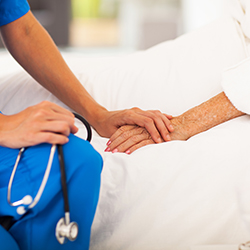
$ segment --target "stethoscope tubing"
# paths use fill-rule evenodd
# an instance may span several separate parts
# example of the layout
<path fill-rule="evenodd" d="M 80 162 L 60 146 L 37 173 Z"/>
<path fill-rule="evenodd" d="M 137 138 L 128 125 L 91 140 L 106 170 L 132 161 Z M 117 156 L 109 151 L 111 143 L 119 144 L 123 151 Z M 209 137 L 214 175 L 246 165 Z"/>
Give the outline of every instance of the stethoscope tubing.
<path fill-rule="evenodd" d="M 75 117 L 76 118 L 80 120 L 85 126 L 87 130 L 87 138 L 86 140 L 90 142 L 92 138 L 92 132 L 91 128 L 89 124 L 82 116 L 78 114 L 73 112 L 73 113 Z"/>
<path fill-rule="evenodd" d="M 7 199 L 8 203 L 12 206 L 29 205 L 28 208 L 29 209 L 33 208 L 37 204 L 41 197 L 46 185 L 51 169 L 53 161 L 56 148 L 58 149 L 58 154 L 60 166 L 61 178 L 62 189 L 63 193 L 64 203 L 65 213 L 69 213 L 69 205 L 66 180 L 66 175 L 64 158 L 63 149 L 62 145 L 52 145 L 48 162 L 46 170 L 42 181 L 38 191 L 34 199 L 31 198 L 31 202 L 29 204 L 25 204 L 24 200 L 22 199 L 18 201 L 12 202 L 11 201 L 11 191 L 14 178 L 17 168 L 23 152 L 26 151 L 24 147 L 20 149 L 14 166 L 11 175 L 8 185 Z M 85 126 L 87 130 L 87 141 L 91 142 L 92 135 L 92 131 L 90 126 L 88 122 L 80 115 L 76 113 L 73 113 L 75 117 L 81 121 Z"/>
<path fill-rule="evenodd" d="M 63 150 L 62 145 L 57 144 L 59 145 L 57 145 L 59 161 L 60 164 L 61 180 L 62 189 L 64 201 L 64 209 L 65 213 L 69 212 L 69 206 L 68 195 L 66 183 L 67 183 L 66 180 L 67 179 L 66 176 L 65 166 Z"/>
<path fill-rule="evenodd" d="M 28 209 L 34 208 L 33 207 L 37 204 L 41 197 L 44 190 L 50 173 L 53 160 L 56 149 L 56 145 L 52 145 L 50 152 L 50 154 L 46 170 L 42 181 L 38 191 L 35 197 L 31 203 L 29 204 Z M 17 168 L 19 162 L 21 158 L 22 153 L 25 151 L 25 148 L 21 148 L 20 150 L 13 169 L 9 182 L 8 187 L 7 199 L 9 204 L 12 206 L 26 205 L 25 203 L 24 205 L 23 199 L 12 203 L 11 200 L 11 191 L 14 178 Z"/>

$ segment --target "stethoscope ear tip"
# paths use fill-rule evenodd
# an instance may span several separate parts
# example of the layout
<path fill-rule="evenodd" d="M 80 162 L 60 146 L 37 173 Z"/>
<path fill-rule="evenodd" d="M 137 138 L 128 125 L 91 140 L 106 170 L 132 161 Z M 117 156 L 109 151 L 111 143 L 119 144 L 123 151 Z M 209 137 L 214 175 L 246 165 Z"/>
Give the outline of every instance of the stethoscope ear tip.
<path fill-rule="evenodd" d="M 32 203 L 33 199 L 30 195 L 26 195 L 25 197 L 23 197 L 22 201 L 23 199 L 23 204 L 26 205 L 30 205 Z"/>
<path fill-rule="evenodd" d="M 17 208 L 17 212 L 19 215 L 23 215 L 26 211 L 24 206 L 20 206 Z"/>

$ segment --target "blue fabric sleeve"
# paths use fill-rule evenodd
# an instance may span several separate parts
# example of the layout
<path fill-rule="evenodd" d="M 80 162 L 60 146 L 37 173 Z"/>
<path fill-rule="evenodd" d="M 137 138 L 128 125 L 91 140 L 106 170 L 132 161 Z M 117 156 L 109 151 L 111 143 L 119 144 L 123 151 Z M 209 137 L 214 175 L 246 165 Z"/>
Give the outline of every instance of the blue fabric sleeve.
<path fill-rule="evenodd" d="M 30 7 L 27 1 L 25 0 L 0 0 L 0 26 L 7 24 L 16 20 L 26 14 L 30 9 Z"/>

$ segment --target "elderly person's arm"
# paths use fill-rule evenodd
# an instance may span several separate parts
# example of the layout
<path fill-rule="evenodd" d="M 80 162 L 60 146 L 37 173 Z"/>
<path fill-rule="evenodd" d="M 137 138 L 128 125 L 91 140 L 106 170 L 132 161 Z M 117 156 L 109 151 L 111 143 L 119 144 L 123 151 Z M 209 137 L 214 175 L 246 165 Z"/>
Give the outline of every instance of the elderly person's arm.
<path fill-rule="evenodd" d="M 63 59 L 60 53 L 51 38 L 43 27 L 39 23 L 30 11 L 20 18 L 6 25 L 1 26 L 0 30 L 4 42 L 7 48 L 16 60 L 22 65 L 24 69 L 42 85 L 56 96 L 71 108 L 85 117 L 89 122 L 101 136 L 109 137 L 121 126 L 127 124 L 135 124 L 146 128 L 156 142 L 159 142 L 161 137 L 167 141 L 169 132 L 170 121 L 161 112 L 151 112 L 143 111 L 137 108 L 121 111 L 110 112 L 100 105 L 91 97 L 71 71 Z"/>
<path fill-rule="evenodd" d="M 215 126 L 237 117 L 244 115 L 244 113 L 240 111 L 235 108 L 227 97 L 224 92 L 223 92 L 203 103 L 202 104 L 191 109 L 179 116 L 171 118 L 171 122 L 175 130 L 170 134 L 172 140 L 186 140 L 195 135 L 205 131 Z M 124 126 L 119 129 L 110 139 L 108 143 L 108 147 L 105 151 L 118 152 L 125 152 L 129 154 L 133 152 L 137 149 L 143 146 L 154 143 L 149 133 L 143 128 L 136 126 Z"/>

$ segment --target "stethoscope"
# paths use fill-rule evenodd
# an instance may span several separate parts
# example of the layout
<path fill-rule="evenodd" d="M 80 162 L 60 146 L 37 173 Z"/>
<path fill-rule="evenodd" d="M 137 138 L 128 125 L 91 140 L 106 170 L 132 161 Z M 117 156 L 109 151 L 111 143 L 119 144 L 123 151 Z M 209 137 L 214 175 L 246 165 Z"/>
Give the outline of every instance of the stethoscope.
<path fill-rule="evenodd" d="M 66 177 L 65 167 L 64 160 L 63 149 L 62 145 L 52 145 L 48 162 L 44 176 L 38 191 L 34 199 L 29 195 L 24 196 L 22 199 L 11 203 L 11 191 L 14 178 L 17 168 L 23 152 L 25 151 L 25 148 L 21 148 L 18 155 L 9 180 L 7 197 L 8 203 L 12 206 L 17 207 L 17 214 L 21 215 L 25 214 L 29 210 L 36 206 L 42 195 L 49 177 L 50 172 L 56 149 L 58 149 L 58 154 L 60 166 L 61 177 L 61 181 L 64 203 L 64 213 L 65 213 L 64 217 L 59 220 L 56 226 L 55 234 L 57 239 L 60 244 L 64 244 L 68 238 L 71 241 L 73 241 L 77 238 L 78 234 L 78 223 L 70 221 L 70 216 L 68 196 L 67 190 Z M 81 116 L 79 114 L 73 113 L 77 119 L 79 119 L 85 126 L 87 130 L 87 139 L 90 143 L 92 134 L 91 128 L 88 122 Z"/>

